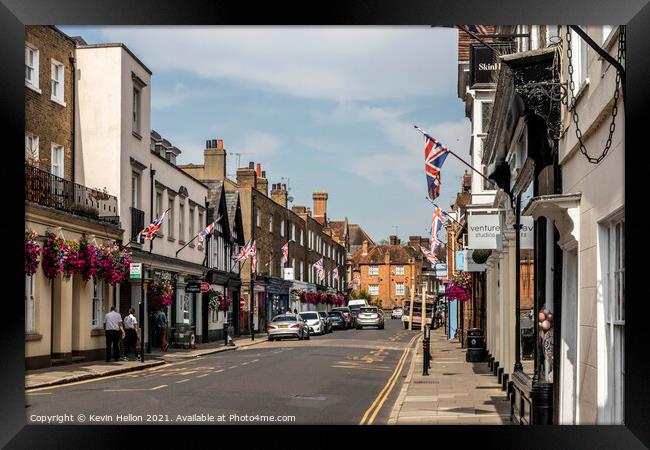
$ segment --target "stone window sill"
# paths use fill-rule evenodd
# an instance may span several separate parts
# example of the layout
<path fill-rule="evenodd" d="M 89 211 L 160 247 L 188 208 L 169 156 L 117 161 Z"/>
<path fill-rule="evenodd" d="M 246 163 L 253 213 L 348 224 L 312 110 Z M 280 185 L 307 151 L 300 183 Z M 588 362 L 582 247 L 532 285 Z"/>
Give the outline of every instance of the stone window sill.
<path fill-rule="evenodd" d="M 183 240 L 179 240 L 179 245 L 184 245 L 187 243 Z"/>
<path fill-rule="evenodd" d="M 35 333 L 26 333 L 25 336 L 25 341 L 37 341 L 41 340 L 43 336 L 41 334 Z"/>
<path fill-rule="evenodd" d="M 137 132 L 136 131 L 132 131 L 132 135 L 137 138 L 137 139 L 142 140 L 142 136 Z"/>
<path fill-rule="evenodd" d="M 169 236 L 167 239 L 169 240 L 167 241 L 174 242 L 177 240 L 173 237 Z"/>
<path fill-rule="evenodd" d="M 41 89 L 30 84 L 26 81 L 25 84 L 26 87 L 39 94 L 43 94 L 42 93 Z"/>
<path fill-rule="evenodd" d="M 59 99 L 55 97 L 51 97 L 51 101 L 52 101 L 57 104 L 62 106 L 65 107 L 67 106 L 65 102 L 60 100 Z"/>
<path fill-rule="evenodd" d="M 93 337 L 100 336 L 104 336 L 105 334 L 105 330 L 103 329 L 92 329 L 90 334 L 92 338 Z"/>

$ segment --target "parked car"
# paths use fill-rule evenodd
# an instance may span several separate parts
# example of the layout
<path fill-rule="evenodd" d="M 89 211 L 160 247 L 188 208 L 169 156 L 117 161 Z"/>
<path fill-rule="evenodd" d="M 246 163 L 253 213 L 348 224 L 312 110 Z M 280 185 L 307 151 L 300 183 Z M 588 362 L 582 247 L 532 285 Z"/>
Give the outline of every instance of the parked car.
<path fill-rule="evenodd" d="M 384 329 L 384 319 L 383 315 L 377 307 L 373 306 L 367 306 L 361 307 L 357 318 L 357 323 L 356 328 L 361 329 L 366 326 L 375 326 L 379 329 Z"/>
<path fill-rule="evenodd" d="M 336 328 L 340 329 L 344 329 L 347 328 L 347 323 L 341 311 L 336 311 L 334 310 L 329 313 L 329 317 L 332 329 Z"/>
<path fill-rule="evenodd" d="M 391 315 L 391 319 L 401 319 L 401 318 L 403 314 L 403 309 L 400 307 L 394 307 L 392 310 Z"/>
<path fill-rule="evenodd" d="M 325 311 L 319 311 L 319 314 L 324 321 L 325 325 L 325 332 L 327 333 L 331 333 L 332 331 L 332 326 L 330 318 L 329 313 Z"/>
<path fill-rule="evenodd" d="M 299 313 L 298 316 L 307 322 L 308 328 L 310 334 L 316 334 L 321 335 L 325 333 L 325 325 L 323 320 L 317 311 L 309 311 Z"/>
<path fill-rule="evenodd" d="M 282 314 L 274 317 L 271 322 L 267 325 L 268 339 L 270 341 L 278 340 L 282 338 L 290 338 L 294 337 L 301 340 L 310 338 L 309 327 L 306 321 L 297 315 L 293 314 Z"/>
<path fill-rule="evenodd" d="M 338 307 L 331 310 L 333 311 L 337 311 L 341 312 L 342 315 L 345 320 L 346 324 L 344 328 L 347 329 L 352 327 L 356 325 L 355 324 L 354 318 L 351 313 L 351 311 L 349 307 Z"/>

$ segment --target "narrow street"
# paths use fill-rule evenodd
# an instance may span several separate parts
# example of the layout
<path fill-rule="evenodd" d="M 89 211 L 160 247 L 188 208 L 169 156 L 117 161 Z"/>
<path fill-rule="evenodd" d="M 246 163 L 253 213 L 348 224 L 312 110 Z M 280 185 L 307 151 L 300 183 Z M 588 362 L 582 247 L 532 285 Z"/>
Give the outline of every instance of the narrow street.
<path fill-rule="evenodd" d="M 33 415 L 71 414 L 76 425 L 80 414 L 85 415 L 85 423 L 177 423 L 186 420 L 192 423 L 263 423 L 261 419 L 246 420 L 240 416 L 272 416 L 278 421 L 301 424 L 386 424 L 407 370 L 411 353 L 405 351 L 419 332 L 403 330 L 401 321 L 387 319 L 385 329 L 344 330 L 321 336 L 313 336 L 307 341 L 288 340 L 262 343 L 235 351 L 205 356 L 132 373 L 27 391 L 27 423 L 34 423 Z M 201 414 L 214 416 L 214 420 L 205 422 Z M 281 416 L 296 416 L 294 420 Z"/>

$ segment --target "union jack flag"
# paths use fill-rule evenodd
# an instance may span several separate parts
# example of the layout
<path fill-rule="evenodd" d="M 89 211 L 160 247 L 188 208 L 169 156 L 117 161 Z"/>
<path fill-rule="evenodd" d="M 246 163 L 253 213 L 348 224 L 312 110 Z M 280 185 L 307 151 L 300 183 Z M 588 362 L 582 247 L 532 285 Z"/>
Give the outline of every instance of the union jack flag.
<path fill-rule="evenodd" d="M 337 280 L 339 277 L 338 271 L 338 267 L 335 267 L 332 272 L 333 280 Z"/>
<path fill-rule="evenodd" d="M 437 263 L 438 261 L 434 253 L 433 253 L 427 249 L 421 246 L 420 247 L 422 252 L 430 263 L 433 264 Z"/>
<path fill-rule="evenodd" d="M 289 242 L 286 242 L 281 248 L 281 256 L 282 264 L 285 264 L 288 260 L 289 246 Z"/>
<path fill-rule="evenodd" d="M 426 140 L 426 145 L 424 150 L 425 158 L 425 170 L 427 178 L 429 198 L 434 201 L 439 195 L 441 183 L 440 171 L 445 160 L 448 155 L 449 149 L 424 132 Z"/>
<path fill-rule="evenodd" d="M 470 32 L 477 34 L 488 34 L 488 32 L 487 28 L 483 25 L 468 25 L 467 27 Z"/>
<path fill-rule="evenodd" d="M 436 238 L 438 237 L 433 237 L 432 240 L 431 247 L 431 251 L 434 255 L 436 250 L 439 245 L 443 244 L 443 242 L 438 239 Z"/>
<path fill-rule="evenodd" d="M 432 241 L 437 239 L 436 237 L 438 233 L 443 226 L 446 221 L 446 213 L 440 208 L 436 206 L 432 219 L 432 227 L 431 231 L 432 235 Z"/>
<path fill-rule="evenodd" d="M 157 233 L 160 228 L 165 217 L 169 209 L 168 209 L 162 213 L 160 217 L 156 218 L 152 223 L 138 233 L 137 238 L 137 242 L 142 244 L 146 240 L 152 240 L 157 237 Z"/>
<path fill-rule="evenodd" d="M 236 261 L 246 261 L 249 257 L 252 258 L 251 268 L 254 273 L 256 265 L 256 248 L 255 241 L 249 241 L 245 246 L 241 248 L 239 254 L 232 257 Z"/>
<path fill-rule="evenodd" d="M 202 243 L 207 236 L 212 234 L 214 230 L 216 224 L 220 221 L 221 217 L 221 215 L 217 215 L 219 216 L 209 225 L 203 230 L 199 233 L 198 238 L 199 242 Z"/>
<path fill-rule="evenodd" d="M 323 262 L 323 258 L 322 258 L 312 265 L 314 266 L 312 267 L 316 268 L 318 279 L 321 281 L 325 279 L 325 274 Z"/>

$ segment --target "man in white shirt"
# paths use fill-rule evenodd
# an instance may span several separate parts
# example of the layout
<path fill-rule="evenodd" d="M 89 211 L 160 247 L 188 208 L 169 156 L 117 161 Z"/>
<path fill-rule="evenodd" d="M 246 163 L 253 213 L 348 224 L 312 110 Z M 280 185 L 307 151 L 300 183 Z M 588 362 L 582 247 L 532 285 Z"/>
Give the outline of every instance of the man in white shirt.
<path fill-rule="evenodd" d="M 111 346 L 113 349 L 113 357 L 115 361 L 119 360 L 119 346 L 120 334 L 123 339 L 125 335 L 121 315 L 115 311 L 115 306 L 111 306 L 110 312 L 105 315 L 104 324 L 106 339 L 106 362 L 110 362 L 111 356 Z"/>
<path fill-rule="evenodd" d="M 125 339 L 124 352 L 124 358 L 127 359 L 132 347 L 135 355 L 136 361 L 139 357 L 137 350 L 136 345 L 138 334 L 138 323 L 136 318 L 134 314 L 136 309 L 130 307 L 129 314 L 125 317 L 123 321 L 126 335 Z"/>

